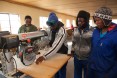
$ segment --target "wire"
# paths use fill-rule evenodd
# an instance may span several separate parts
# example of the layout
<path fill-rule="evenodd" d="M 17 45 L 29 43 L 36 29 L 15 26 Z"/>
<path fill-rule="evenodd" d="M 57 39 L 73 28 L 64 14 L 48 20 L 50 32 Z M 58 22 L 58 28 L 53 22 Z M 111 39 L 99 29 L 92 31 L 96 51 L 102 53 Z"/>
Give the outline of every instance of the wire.
<path fill-rule="evenodd" d="M 13 78 L 17 77 L 15 78 L 20 78 L 20 77 L 17 73 L 18 73 L 17 70 L 18 72 L 17 64 L 16 60 L 12 57 L 12 59 L 13 59 L 15 63 L 15 68 L 16 66 L 15 70 L 16 69 L 16 74 L 18 75 L 14 75 L 15 77 Z"/>
<path fill-rule="evenodd" d="M 16 61 L 12 56 L 13 61 L 14 60 L 16 68 L 16 74 L 17 72 L 17 65 Z"/>
<path fill-rule="evenodd" d="M 12 59 L 14 60 L 16 68 L 16 74 L 17 72 L 17 65 L 16 61 L 12 56 L 9 62 L 6 56 L 4 46 L 5 48 L 6 43 L 4 43 L 3 48 L 3 53 L 5 58 L 8 63 L 10 63 Z"/>
<path fill-rule="evenodd" d="M 6 43 L 5 42 L 2 48 L 3 48 L 3 53 L 6 61 L 9 63 L 11 62 L 11 59 L 10 62 L 8 60 L 6 56 L 4 46 L 5 48 Z"/>
<path fill-rule="evenodd" d="M 25 51 L 22 57 L 22 61 L 20 61 L 24 64 L 22 65 L 28 66 L 33 64 L 33 62 L 27 65 L 25 65 L 27 64 L 23 61 L 26 60 L 24 54 L 26 54 L 26 53 Z M 30 61 L 34 59 L 32 58 L 35 58 L 36 56 L 36 54 L 32 56 L 30 60 Z"/>

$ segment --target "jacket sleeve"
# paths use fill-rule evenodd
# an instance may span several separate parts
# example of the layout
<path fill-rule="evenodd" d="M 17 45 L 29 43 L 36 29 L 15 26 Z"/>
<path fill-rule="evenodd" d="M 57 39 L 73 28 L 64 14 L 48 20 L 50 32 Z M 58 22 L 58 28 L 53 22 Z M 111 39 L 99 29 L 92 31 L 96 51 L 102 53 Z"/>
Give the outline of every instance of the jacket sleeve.
<path fill-rule="evenodd" d="M 74 31 L 72 38 L 72 46 L 71 51 L 74 51 L 75 50 L 74 46 L 75 47 L 76 40 L 75 37 L 74 32 L 75 34 L 75 28 Z"/>
<path fill-rule="evenodd" d="M 37 31 L 38 30 L 36 26 L 33 26 L 33 31 Z"/>
<path fill-rule="evenodd" d="M 21 31 L 22 27 L 23 26 L 21 26 L 18 31 L 18 33 L 23 33 Z"/>
<path fill-rule="evenodd" d="M 114 49 L 117 55 L 117 39 L 116 41 L 117 37 L 117 34 L 116 37 L 112 37 L 115 38 L 113 41 L 114 46 L 113 44 L 114 48 L 112 49 Z"/>
<path fill-rule="evenodd" d="M 29 32 L 37 31 L 38 30 L 36 26 L 31 24 Z"/>
<path fill-rule="evenodd" d="M 54 43 L 53 41 L 52 47 L 48 50 L 50 51 L 47 51 L 44 55 L 43 54 L 44 58 L 48 58 L 57 53 L 61 47 L 64 43 L 64 42 L 66 39 L 66 34 L 67 36 L 65 29 L 62 27 L 61 27 L 56 37 Z"/>

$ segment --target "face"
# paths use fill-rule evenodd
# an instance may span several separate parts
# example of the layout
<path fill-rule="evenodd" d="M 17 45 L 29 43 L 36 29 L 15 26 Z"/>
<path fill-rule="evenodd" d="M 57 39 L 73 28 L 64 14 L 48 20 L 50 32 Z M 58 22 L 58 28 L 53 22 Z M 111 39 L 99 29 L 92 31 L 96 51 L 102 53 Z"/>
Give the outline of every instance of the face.
<path fill-rule="evenodd" d="M 30 25 L 32 20 L 30 19 L 25 19 L 25 21 L 26 25 Z"/>
<path fill-rule="evenodd" d="M 56 25 L 51 22 L 47 22 L 47 24 L 51 30 L 56 30 L 57 26 L 56 28 Z"/>
<path fill-rule="evenodd" d="M 78 27 L 82 28 L 84 26 L 85 22 L 84 18 L 78 18 Z"/>
<path fill-rule="evenodd" d="M 95 23 L 99 29 L 100 29 L 104 28 L 104 24 L 101 18 L 95 17 L 94 16 Z"/>
<path fill-rule="evenodd" d="M 52 30 L 56 30 L 56 26 L 50 26 L 51 31 Z"/>

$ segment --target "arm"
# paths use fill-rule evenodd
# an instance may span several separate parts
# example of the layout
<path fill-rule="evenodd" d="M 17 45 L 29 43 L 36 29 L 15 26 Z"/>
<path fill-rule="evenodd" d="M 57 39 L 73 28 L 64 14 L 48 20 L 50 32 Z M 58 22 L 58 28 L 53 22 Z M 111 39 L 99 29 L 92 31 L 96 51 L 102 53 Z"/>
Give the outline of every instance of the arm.
<path fill-rule="evenodd" d="M 76 40 L 75 37 L 74 32 L 75 34 L 75 29 L 72 37 L 72 42 L 71 53 L 73 53 L 75 49 Z"/>
<path fill-rule="evenodd" d="M 46 58 L 47 58 L 55 54 L 56 54 L 63 44 L 66 39 L 66 32 L 64 28 L 62 27 L 61 27 L 58 33 L 52 46 L 49 51 L 44 54 L 43 57 Z"/>
<path fill-rule="evenodd" d="M 21 33 L 21 26 L 18 31 L 18 33 Z"/>
<path fill-rule="evenodd" d="M 18 35 L 20 33 L 24 33 L 25 26 L 24 28 L 25 24 L 21 26 L 18 31 Z"/>
<path fill-rule="evenodd" d="M 57 35 L 57 37 L 56 37 L 54 42 L 52 46 L 49 50 L 49 51 L 44 54 L 44 55 L 39 57 L 36 61 L 36 64 L 40 63 L 47 58 L 55 54 L 56 54 L 63 44 L 66 38 L 66 32 L 64 28 L 61 28 L 61 29 Z"/>
<path fill-rule="evenodd" d="M 38 29 L 34 24 L 33 27 L 33 31 L 37 31 Z"/>

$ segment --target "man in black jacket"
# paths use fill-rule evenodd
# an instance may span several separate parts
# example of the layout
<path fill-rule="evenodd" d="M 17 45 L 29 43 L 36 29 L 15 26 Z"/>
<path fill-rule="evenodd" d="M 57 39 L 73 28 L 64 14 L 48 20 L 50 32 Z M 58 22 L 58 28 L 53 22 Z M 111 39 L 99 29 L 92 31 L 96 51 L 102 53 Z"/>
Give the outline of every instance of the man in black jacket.
<path fill-rule="evenodd" d="M 58 18 L 55 13 L 51 12 L 53 13 L 50 13 L 47 23 L 47 24 L 50 28 L 50 34 L 48 34 L 50 39 L 49 45 L 50 47 L 48 51 L 42 56 L 37 59 L 36 62 L 37 64 L 43 61 L 44 60 L 45 60 L 51 56 L 52 56 L 57 53 L 67 54 L 68 51 L 67 44 L 66 40 L 67 36 L 66 32 L 63 26 L 65 25 L 61 22 L 57 20 L 59 19 Z M 56 73 L 55 78 L 66 78 L 66 67 L 67 63 Z"/>

